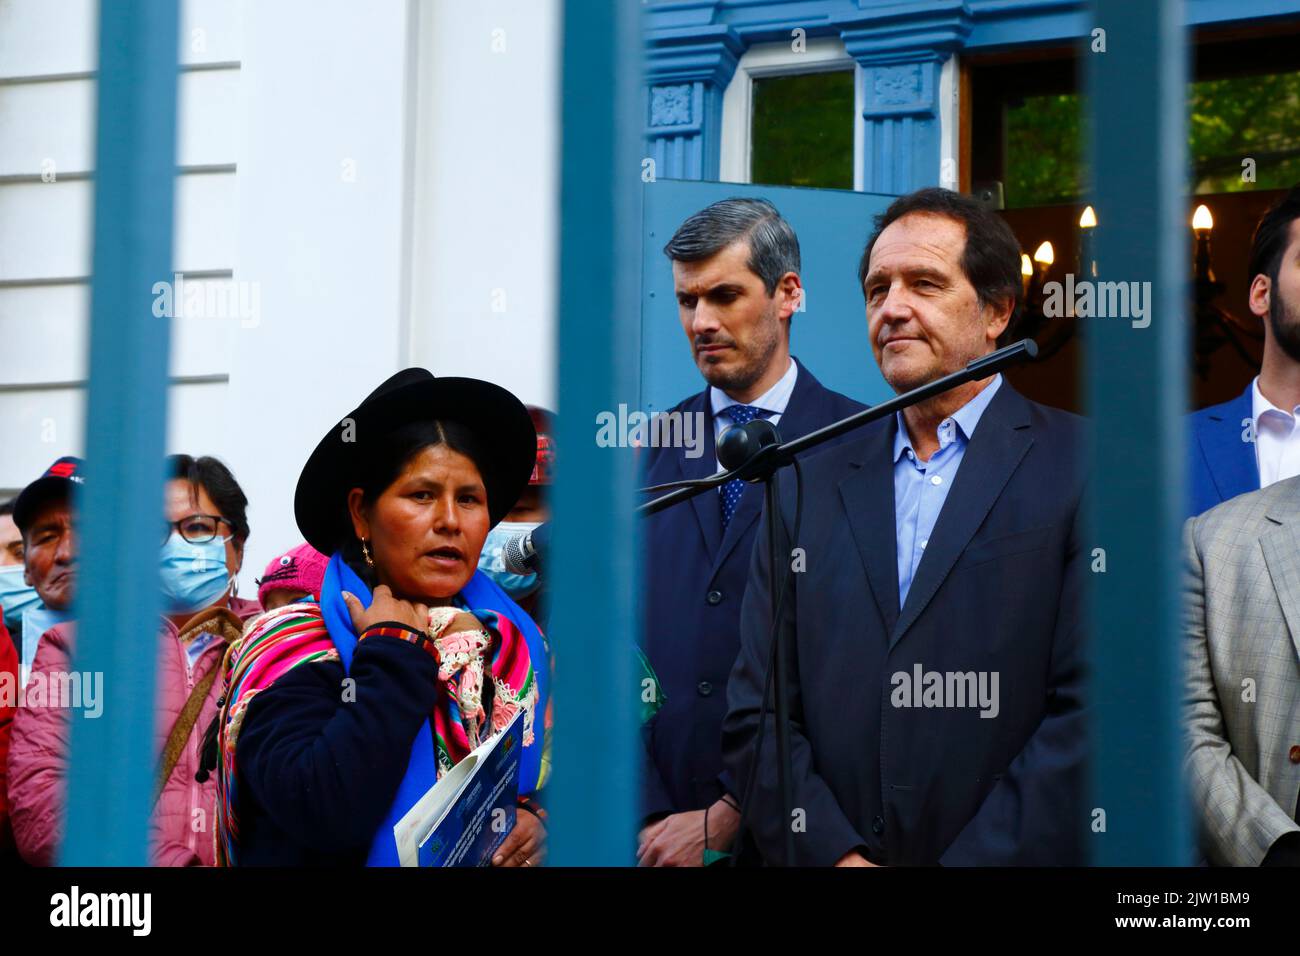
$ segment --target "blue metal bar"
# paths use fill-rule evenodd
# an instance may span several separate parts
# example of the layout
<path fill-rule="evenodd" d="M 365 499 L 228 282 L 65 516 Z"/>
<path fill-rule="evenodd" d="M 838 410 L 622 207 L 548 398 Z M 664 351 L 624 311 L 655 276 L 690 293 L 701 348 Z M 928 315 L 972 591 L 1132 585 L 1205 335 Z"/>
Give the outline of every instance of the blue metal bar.
<path fill-rule="evenodd" d="M 632 646 L 640 630 L 636 604 L 637 527 L 634 516 L 635 463 L 629 449 L 598 447 L 594 439 L 597 413 L 636 402 L 639 262 L 638 197 L 641 186 L 638 144 L 642 126 L 638 102 L 640 63 L 639 5 L 605 0 L 569 0 L 564 4 L 559 284 L 559 420 L 552 591 L 554 612 L 549 633 L 556 659 L 553 779 L 549 788 L 551 863 L 559 865 L 627 865 L 634 860 L 637 778 L 635 714 L 640 705 L 632 667 Z"/>
<path fill-rule="evenodd" d="M 1181 779 L 1182 735 L 1179 721 L 1181 569 L 1180 532 L 1185 496 L 1184 415 L 1187 407 L 1188 239 L 1186 216 L 1186 136 L 1187 33 L 1179 0 L 1097 0 L 1090 23 L 1104 30 L 1105 52 L 1092 51 L 1093 37 L 1084 37 L 1097 227 L 1096 251 L 1100 281 L 1149 282 L 1147 319 L 1080 318 L 1087 329 L 1087 393 L 1091 422 L 1091 511 L 1089 549 L 1094 549 L 1090 607 L 1093 669 L 1093 861 L 1102 865 L 1185 865 L 1190 859 L 1190 819 Z"/>
<path fill-rule="evenodd" d="M 76 603 L 78 624 L 75 669 L 103 675 L 104 708 L 98 720 L 74 715 L 68 783 L 68 823 L 60 862 L 73 865 L 145 865 L 151 788 L 159 756 L 155 748 L 155 667 L 160 617 L 158 566 L 170 320 L 154 316 L 155 283 L 171 281 L 179 20 L 177 0 L 116 0 L 100 4 L 96 166 L 89 382 L 86 417 L 87 479 L 78 503 L 82 548 Z"/>

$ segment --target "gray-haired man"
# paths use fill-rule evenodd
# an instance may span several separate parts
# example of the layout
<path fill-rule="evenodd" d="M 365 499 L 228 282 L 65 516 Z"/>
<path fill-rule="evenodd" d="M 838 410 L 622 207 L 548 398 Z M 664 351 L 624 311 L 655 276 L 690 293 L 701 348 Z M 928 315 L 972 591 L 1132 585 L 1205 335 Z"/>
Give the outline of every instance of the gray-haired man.
<path fill-rule="evenodd" d="M 647 525 L 645 650 L 664 690 L 663 706 L 646 726 L 643 810 L 646 823 L 641 832 L 638 854 L 641 865 L 702 865 L 708 852 L 726 852 L 739 824 L 735 786 L 723 776 L 720 733 L 727 701 L 727 681 L 739 649 L 739 616 L 762 506 L 762 488 L 736 482 L 652 517 Z M 802 295 L 799 246 L 794 231 L 770 202 L 752 199 L 727 199 L 694 214 L 681 225 L 664 250 L 672 264 L 679 319 L 706 388 L 677 405 L 672 411 L 707 417 L 705 453 L 691 458 L 683 448 L 657 447 L 648 450 L 647 484 L 705 477 L 719 470 L 714 442 L 726 427 L 762 416 L 773 422 L 787 441 L 861 410 L 862 405 L 821 385 L 790 353 L 791 320 Z"/>

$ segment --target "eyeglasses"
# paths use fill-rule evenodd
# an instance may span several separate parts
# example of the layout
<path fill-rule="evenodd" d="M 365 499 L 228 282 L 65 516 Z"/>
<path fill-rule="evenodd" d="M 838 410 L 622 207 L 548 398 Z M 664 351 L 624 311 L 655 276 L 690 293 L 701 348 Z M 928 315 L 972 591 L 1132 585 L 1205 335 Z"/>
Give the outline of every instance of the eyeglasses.
<path fill-rule="evenodd" d="M 233 525 L 228 520 L 216 515 L 193 514 L 176 521 L 164 522 L 163 543 L 167 541 L 174 529 L 188 543 L 199 544 L 210 542 L 217 536 L 219 523 L 224 523 L 233 529 Z"/>

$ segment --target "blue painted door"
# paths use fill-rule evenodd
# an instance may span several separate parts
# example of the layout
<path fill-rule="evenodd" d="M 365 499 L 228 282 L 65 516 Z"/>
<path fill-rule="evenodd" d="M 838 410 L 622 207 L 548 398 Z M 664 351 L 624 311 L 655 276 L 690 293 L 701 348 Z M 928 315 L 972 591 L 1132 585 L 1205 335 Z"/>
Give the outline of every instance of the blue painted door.
<path fill-rule="evenodd" d="M 881 376 L 869 347 L 863 298 L 857 282 L 858 261 L 876 215 L 884 210 L 894 196 L 849 191 L 678 180 L 660 180 L 644 185 L 642 215 L 642 267 L 639 408 L 648 412 L 663 411 L 705 387 L 692 358 L 690 345 L 678 319 L 670 262 L 661 250 L 680 224 L 691 214 L 713 202 L 730 197 L 763 198 L 773 203 L 794 229 L 800 241 L 805 308 L 794 316 L 791 335 L 791 352 L 829 388 L 871 405 L 893 396 Z"/>

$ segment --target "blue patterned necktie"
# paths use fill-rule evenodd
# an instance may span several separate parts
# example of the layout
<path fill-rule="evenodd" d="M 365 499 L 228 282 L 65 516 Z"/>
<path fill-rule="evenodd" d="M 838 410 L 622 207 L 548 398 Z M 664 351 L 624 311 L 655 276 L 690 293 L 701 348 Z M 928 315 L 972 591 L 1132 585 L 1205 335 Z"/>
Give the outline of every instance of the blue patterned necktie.
<path fill-rule="evenodd" d="M 724 532 L 737 510 L 746 482 L 740 479 L 734 479 L 719 487 L 722 524 Z M 765 417 L 768 413 L 754 406 L 735 404 L 722 410 L 721 414 L 728 416 L 735 425 L 742 425 L 761 417 Z"/>

